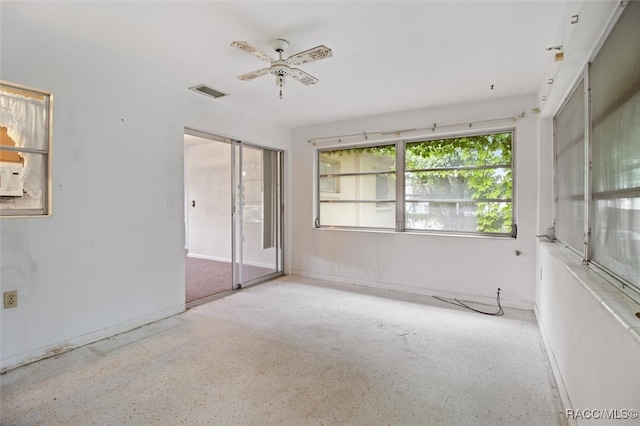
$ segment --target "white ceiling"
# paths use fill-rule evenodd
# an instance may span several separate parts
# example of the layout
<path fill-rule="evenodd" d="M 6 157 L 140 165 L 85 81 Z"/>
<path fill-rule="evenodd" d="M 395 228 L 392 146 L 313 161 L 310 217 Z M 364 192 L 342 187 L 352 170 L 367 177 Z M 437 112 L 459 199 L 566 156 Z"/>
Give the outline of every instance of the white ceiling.
<path fill-rule="evenodd" d="M 278 2 L 212 1 L 184 2 L 2 2 L 2 24 L 20 28 L 110 62 L 185 89 L 203 82 L 231 96 L 211 101 L 263 117 L 271 122 L 290 127 L 327 122 L 394 111 L 537 93 L 551 54 L 544 49 L 554 44 L 565 1 L 443 1 Z M 323 44 L 333 49 L 333 58 L 299 66 L 320 80 L 315 86 L 304 86 L 293 80 L 289 81 L 281 101 L 273 77 L 269 75 L 248 82 L 238 80 L 235 76 L 269 65 L 229 45 L 235 40 L 243 40 L 271 54 L 273 38 L 286 38 L 291 44 L 285 56 Z"/>

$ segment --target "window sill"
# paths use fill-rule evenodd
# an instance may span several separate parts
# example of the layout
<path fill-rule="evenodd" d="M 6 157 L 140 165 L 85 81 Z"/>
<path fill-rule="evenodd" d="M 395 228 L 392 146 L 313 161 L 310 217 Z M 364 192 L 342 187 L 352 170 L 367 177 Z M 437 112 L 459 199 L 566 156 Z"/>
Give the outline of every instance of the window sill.
<path fill-rule="evenodd" d="M 603 308 L 607 310 L 640 344 L 640 319 L 635 314 L 640 311 L 640 304 L 618 288 L 611 277 L 606 277 L 590 267 L 582 264 L 578 256 L 573 253 L 560 243 L 547 243 L 541 242 L 541 247 L 544 247 L 565 269 L 569 271 L 584 288 L 589 293 L 598 301 Z"/>
<path fill-rule="evenodd" d="M 44 213 L 44 209 L 35 210 L 37 211 L 32 210 L 16 209 L 8 209 L 0 212 L 0 218 L 26 218 L 51 217 L 51 213 Z"/>
<path fill-rule="evenodd" d="M 374 233 L 383 234 L 406 235 L 413 235 L 430 236 L 443 237 L 466 238 L 490 239 L 505 240 L 516 240 L 516 238 L 510 235 L 502 234 L 491 235 L 487 234 L 479 234 L 461 233 L 449 232 L 427 231 L 421 231 L 409 230 L 401 232 L 398 232 L 393 229 L 373 228 L 356 228 L 332 226 L 325 225 L 320 227 L 313 227 L 314 230 L 323 231 L 339 231 L 361 233 Z"/>

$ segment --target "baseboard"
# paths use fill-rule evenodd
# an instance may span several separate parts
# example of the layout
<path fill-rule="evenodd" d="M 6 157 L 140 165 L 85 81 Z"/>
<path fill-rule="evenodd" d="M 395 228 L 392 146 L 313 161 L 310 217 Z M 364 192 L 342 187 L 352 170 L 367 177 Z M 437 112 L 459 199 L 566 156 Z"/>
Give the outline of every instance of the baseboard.
<path fill-rule="evenodd" d="M 180 305 L 129 321 L 76 337 L 67 341 L 61 342 L 4 359 L 0 361 L 0 374 L 16 368 L 78 348 L 140 327 L 183 312 L 185 311 L 185 305 Z"/>
<path fill-rule="evenodd" d="M 496 301 L 495 296 L 490 297 L 466 294 L 412 286 L 376 281 L 364 280 L 326 274 L 322 274 L 293 269 L 290 274 L 311 278 L 321 279 L 329 281 L 355 284 L 375 288 L 425 296 L 436 296 L 446 298 L 456 298 L 470 302 L 489 305 L 495 305 Z M 533 310 L 534 304 L 529 302 L 511 299 L 506 299 L 501 296 L 501 305 L 504 307 L 525 310 Z"/>
<path fill-rule="evenodd" d="M 230 263 L 232 262 L 231 258 L 227 258 L 214 256 L 205 255 L 194 253 L 188 253 L 186 257 L 201 259 L 217 261 L 223 262 Z M 269 264 L 257 262 L 250 262 L 244 261 L 244 265 L 260 267 L 270 269 L 274 269 L 274 264 Z"/>
<path fill-rule="evenodd" d="M 562 405 L 565 411 L 573 408 L 569 395 L 563 380 L 553 351 L 551 345 L 551 343 L 545 328 L 541 320 L 541 316 L 538 309 L 537 305 L 534 305 L 534 312 L 538 326 L 552 370 L 553 374 L 559 393 Z M 578 424 L 577 420 L 572 418 L 568 418 L 567 421 L 570 426 L 577 426 Z"/>

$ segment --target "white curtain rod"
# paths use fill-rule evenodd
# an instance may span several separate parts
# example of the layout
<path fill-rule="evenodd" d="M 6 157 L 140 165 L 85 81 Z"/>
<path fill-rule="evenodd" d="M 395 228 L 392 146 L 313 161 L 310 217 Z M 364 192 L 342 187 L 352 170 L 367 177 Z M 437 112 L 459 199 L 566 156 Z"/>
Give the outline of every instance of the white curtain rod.
<path fill-rule="evenodd" d="M 347 138 L 362 137 L 366 140 L 371 136 L 377 135 L 382 136 L 395 134 L 395 135 L 399 136 L 403 133 L 411 132 L 426 131 L 431 130 L 432 132 L 438 129 L 468 125 L 469 128 L 476 124 L 488 123 L 508 120 L 515 121 L 519 118 L 523 118 L 525 115 L 525 111 L 515 116 L 484 120 L 470 122 L 466 122 L 454 124 L 438 125 L 435 123 L 429 127 L 408 129 L 389 131 L 367 132 L 332 136 L 313 138 L 309 139 L 307 142 L 314 145 L 320 141 L 336 139 L 338 143 L 341 143 L 343 139 Z"/>

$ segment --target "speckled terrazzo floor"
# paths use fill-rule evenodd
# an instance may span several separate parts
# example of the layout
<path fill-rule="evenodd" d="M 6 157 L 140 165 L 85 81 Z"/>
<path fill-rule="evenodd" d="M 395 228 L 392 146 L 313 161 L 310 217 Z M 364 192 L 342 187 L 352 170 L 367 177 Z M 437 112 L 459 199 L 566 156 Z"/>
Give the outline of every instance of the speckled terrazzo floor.
<path fill-rule="evenodd" d="M 565 425 L 557 391 L 532 312 L 507 309 L 504 317 L 484 316 L 427 298 L 297 277 L 286 277 L 233 294 L 170 318 L 6 373 L 1 378 L 1 425 L 172 425 L 176 424 L 255 425 L 281 424 L 420 425 Z"/>

